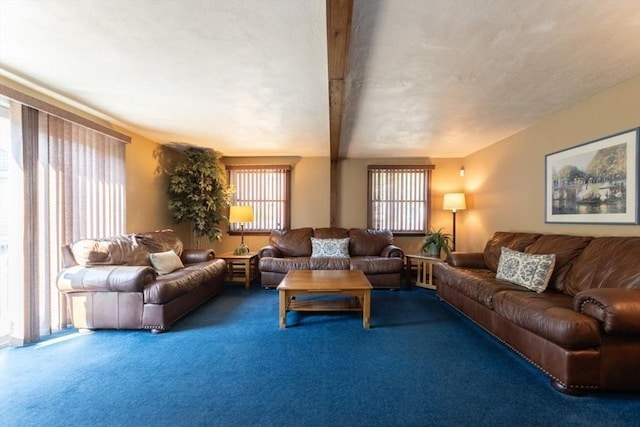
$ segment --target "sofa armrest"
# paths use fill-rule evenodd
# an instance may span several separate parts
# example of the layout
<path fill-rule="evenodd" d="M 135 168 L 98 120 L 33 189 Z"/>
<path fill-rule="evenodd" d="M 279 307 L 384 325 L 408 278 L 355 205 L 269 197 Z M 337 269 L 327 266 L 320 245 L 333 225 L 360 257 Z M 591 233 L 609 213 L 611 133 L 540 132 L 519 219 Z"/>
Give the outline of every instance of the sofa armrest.
<path fill-rule="evenodd" d="M 395 245 L 386 245 L 388 246 L 384 247 L 380 255 L 382 257 L 395 258 L 399 258 L 404 259 L 404 254 L 403 250 L 399 247 Z"/>
<path fill-rule="evenodd" d="M 484 254 L 481 252 L 453 252 L 447 256 L 446 260 L 447 264 L 455 267 L 476 268 L 487 268 L 484 259 Z"/>
<path fill-rule="evenodd" d="M 189 249 L 187 250 L 183 250 L 181 257 L 183 264 L 191 264 L 209 261 L 215 259 L 215 254 L 213 249 Z"/>
<path fill-rule="evenodd" d="M 640 334 L 640 289 L 602 288 L 596 288 L 579 292 L 574 298 L 574 309 L 579 312 L 590 316 L 600 321 L 603 325 L 604 331 L 611 334 Z"/>
<path fill-rule="evenodd" d="M 282 253 L 277 247 L 273 246 L 265 246 L 260 249 L 259 254 L 259 258 L 268 257 L 282 258 L 283 257 Z"/>
<path fill-rule="evenodd" d="M 110 265 L 108 266 L 96 266 L 88 267 L 76 266 L 64 269 L 58 274 L 56 283 L 59 290 L 64 293 L 85 291 L 106 292 L 141 292 L 145 285 L 155 280 L 157 276 L 156 272 L 152 267 L 146 266 L 132 266 Z"/>

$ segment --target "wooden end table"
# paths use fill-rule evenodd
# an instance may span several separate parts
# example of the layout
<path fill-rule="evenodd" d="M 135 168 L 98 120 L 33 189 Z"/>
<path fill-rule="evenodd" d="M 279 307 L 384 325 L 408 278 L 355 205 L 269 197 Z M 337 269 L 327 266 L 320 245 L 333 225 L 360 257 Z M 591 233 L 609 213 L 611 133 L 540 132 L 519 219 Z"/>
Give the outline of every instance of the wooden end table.
<path fill-rule="evenodd" d="M 362 311 L 363 328 L 370 329 L 370 314 L 371 292 L 372 286 L 362 271 L 358 270 L 293 270 L 288 272 L 277 288 L 279 292 L 279 322 L 280 328 L 286 328 L 286 311 Z M 315 300 L 295 297 L 302 296 L 314 296 L 316 295 L 354 296 L 348 300 L 344 298 L 337 299 Z"/>
<path fill-rule="evenodd" d="M 227 252 L 218 257 L 222 259 L 227 263 L 228 271 L 227 281 L 245 283 L 245 289 L 250 290 L 251 282 L 258 277 L 258 262 L 259 258 L 257 252 L 249 252 L 248 254 L 240 255 L 236 255 L 231 252 Z"/>
<path fill-rule="evenodd" d="M 444 262 L 441 259 L 417 254 L 407 254 L 406 257 L 406 275 L 407 283 L 411 284 L 411 276 L 412 266 L 416 264 L 417 271 L 416 286 L 428 289 L 436 289 L 436 287 L 433 283 L 433 276 L 432 272 L 434 263 Z"/>

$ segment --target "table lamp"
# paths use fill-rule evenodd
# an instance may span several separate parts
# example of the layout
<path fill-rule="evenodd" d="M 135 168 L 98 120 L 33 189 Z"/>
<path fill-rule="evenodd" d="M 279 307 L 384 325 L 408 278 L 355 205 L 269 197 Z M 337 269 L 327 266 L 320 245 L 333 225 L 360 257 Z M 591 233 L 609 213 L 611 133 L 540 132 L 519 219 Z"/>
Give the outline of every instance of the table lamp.
<path fill-rule="evenodd" d="M 230 206 L 229 219 L 229 223 L 239 223 L 241 230 L 241 244 L 234 250 L 234 254 L 239 255 L 244 255 L 249 253 L 249 248 L 245 245 L 244 240 L 244 224 L 249 223 L 253 221 L 253 210 L 252 206 Z"/>
<path fill-rule="evenodd" d="M 456 214 L 457 210 L 462 210 L 466 209 L 466 202 L 464 193 L 448 193 L 444 194 L 443 209 L 452 211 L 453 217 L 452 250 L 455 251 L 456 233 Z"/>

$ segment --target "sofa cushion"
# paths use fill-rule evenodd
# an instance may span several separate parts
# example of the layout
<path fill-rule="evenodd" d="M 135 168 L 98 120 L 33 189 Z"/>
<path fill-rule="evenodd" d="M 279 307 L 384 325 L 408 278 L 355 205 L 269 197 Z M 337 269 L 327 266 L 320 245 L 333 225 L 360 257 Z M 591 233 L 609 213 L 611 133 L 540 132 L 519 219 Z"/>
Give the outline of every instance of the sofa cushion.
<path fill-rule="evenodd" d="M 286 273 L 291 270 L 310 270 L 310 257 L 297 257 L 281 258 L 267 257 L 259 259 L 259 267 L 260 271 L 264 271 L 278 273 Z"/>
<path fill-rule="evenodd" d="M 394 243 L 393 234 L 388 230 L 360 229 L 350 229 L 349 232 L 350 241 L 349 246 L 349 251 L 351 256 L 379 256 L 384 248 L 389 245 Z"/>
<path fill-rule="evenodd" d="M 165 275 L 158 276 L 154 282 L 144 288 L 143 294 L 144 302 L 154 304 L 164 304 L 173 300 L 189 292 L 205 283 L 213 281 L 215 277 L 226 274 L 226 264 L 224 260 L 220 259 L 216 259 L 210 261 L 188 265 L 184 268 Z"/>
<path fill-rule="evenodd" d="M 404 270 L 404 264 L 402 258 L 388 258 L 372 256 L 365 256 L 361 257 L 352 257 L 351 262 L 350 269 L 355 270 L 361 270 L 365 274 L 379 274 L 402 273 Z"/>
<path fill-rule="evenodd" d="M 584 290 L 596 288 L 615 288 L 640 289 L 640 272 L 638 265 L 640 258 L 640 237 L 600 237 L 593 239 L 574 261 L 571 269 L 568 273 L 565 282 L 565 292 L 573 296 Z"/>
<path fill-rule="evenodd" d="M 348 270 L 350 266 L 350 260 L 348 257 L 330 258 L 309 258 L 309 269 L 314 270 Z"/>
<path fill-rule="evenodd" d="M 314 231 L 314 237 L 323 239 L 330 238 L 349 238 L 349 230 L 345 228 L 333 227 L 328 227 L 326 228 L 316 228 Z"/>
<path fill-rule="evenodd" d="M 313 228 L 308 227 L 289 230 L 275 230 L 271 232 L 269 239 L 269 244 L 278 248 L 281 252 L 283 257 L 310 257 L 312 252 L 311 241 L 310 239 L 313 235 Z"/>
<path fill-rule="evenodd" d="M 138 233 L 135 236 L 138 242 L 148 249 L 148 251 L 152 253 L 161 252 L 172 250 L 179 256 L 181 256 L 183 251 L 183 243 L 174 231 L 170 229 L 164 229 L 150 232 Z"/>
<path fill-rule="evenodd" d="M 180 258 L 173 250 L 171 250 L 164 252 L 150 253 L 150 260 L 151 264 L 156 271 L 160 274 L 167 274 L 179 269 L 184 268 L 184 266 Z"/>
<path fill-rule="evenodd" d="M 506 247 L 513 250 L 520 251 L 524 251 L 526 247 L 536 241 L 540 234 L 505 232 L 496 232 L 486 243 L 484 253 L 484 260 L 486 265 L 491 271 L 496 272 L 501 254 L 501 248 Z"/>
<path fill-rule="evenodd" d="M 536 292 L 543 292 L 546 288 L 553 271 L 555 263 L 555 254 L 547 254 L 541 255 L 524 253 L 503 247 L 502 249 L 497 271 L 496 278 L 514 283 Z"/>
<path fill-rule="evenodd" d="M 556 290 L 563 291 L 565 287 L 565 278 L 575 259 L 593 238 L 591 237 L 575 236 L 551 234 L 552 235 L 542 235 L 534 242 L 525 249 L 525 253 L 540 254 L 548 254 L 552 253 L 556 255 L 556 260 L 552 275 L 547 288 Z"/>
<path fill-rule="evenodd" d="M 323 239 L 312 237 L 311 236 L 312 252 L 311 258 L 328 257 L 349 258 L 349 238 L 336 239 L 332 238 L 323 238 Z"/>
<path fill-rule="evenodd" d="M 573 349 L 593 348 L 599 346 L 601 342 L 600 324 L 597 320 L 589 316 L 576 312 L 573 308 L 573 298 L 565 294 L 557 292 L 534 293 L 528 292 L 500 291 L 493 297 L 493 305 L 496 313 L 515 324 L 563 347 Z"/>
<path fill-rule="evenodd" d="M 82 266 L 103 265 L 127 265 L 140 266 L 149 265 L 149 253 L 145 247 L 139 244 L 136 238 L 132 235 L 121 235 L 103 239 L 86 239 L 80 240 L 70 245 L 71 250 L 77 264 Z"/>
<path fill-rule="evenodd" d="M 471 299 L 491 309 L 493 308 L 493 298 L 497 292 L 505 290 L 528 292 L 518 285 L 501 280 L 496 279 L 496 274 L 490 270 L 470 268 L 452 267 L 445 263 L 438 263 L 434 265 L 434 276 L 436 280 L 436 286 L 442 282 Z"/>

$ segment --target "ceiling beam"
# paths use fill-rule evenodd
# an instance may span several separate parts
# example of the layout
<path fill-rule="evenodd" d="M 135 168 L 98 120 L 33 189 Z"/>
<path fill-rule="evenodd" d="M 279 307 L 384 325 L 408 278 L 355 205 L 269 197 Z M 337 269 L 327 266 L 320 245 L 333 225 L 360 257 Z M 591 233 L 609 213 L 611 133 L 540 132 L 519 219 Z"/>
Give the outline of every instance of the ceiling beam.
<path fill-rule="evenodd" d="M 330 226 L 337 226 L 337 221 L 339 209 L 339 181 L 338 166 L 345 86 L 344 81 L 346 73 L 347 58 L 349 45 L 353 6 L 353 0 L 326 0 L 327 28 L 328 74 L 330 144 Z"/>
<path fill-rule="evenodd" d="M 344 95 L 344 81 L 346 70 L 353 6 L 353 0 L 326 0 L 327 26 L 329 98 L 330 138 L 330 156 L 332 161 L 338 160 L 339 152 L 342 117 L 342 110 Z"/>

